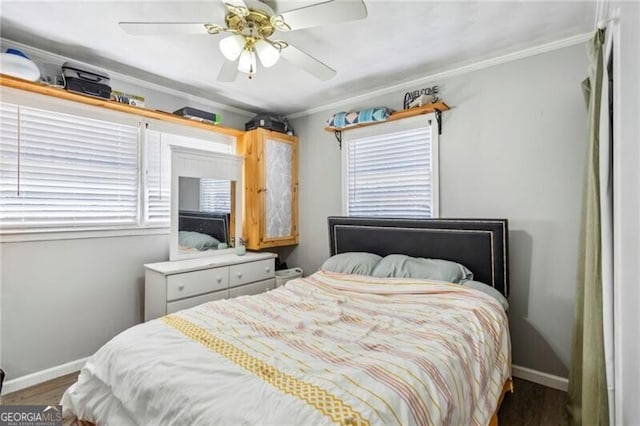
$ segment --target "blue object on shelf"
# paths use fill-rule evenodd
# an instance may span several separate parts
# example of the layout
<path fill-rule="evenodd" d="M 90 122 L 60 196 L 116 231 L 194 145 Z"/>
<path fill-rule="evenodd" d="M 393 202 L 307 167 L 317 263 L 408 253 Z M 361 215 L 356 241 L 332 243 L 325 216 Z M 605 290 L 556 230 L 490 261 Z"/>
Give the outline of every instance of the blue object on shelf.
<path fill-rule="evenodd" d="M 12 48 L 8 48 L 5 53 L 7 53 L 17 55 L 27 59 L 31 59 L 21 51 L 17 49 Z"/>

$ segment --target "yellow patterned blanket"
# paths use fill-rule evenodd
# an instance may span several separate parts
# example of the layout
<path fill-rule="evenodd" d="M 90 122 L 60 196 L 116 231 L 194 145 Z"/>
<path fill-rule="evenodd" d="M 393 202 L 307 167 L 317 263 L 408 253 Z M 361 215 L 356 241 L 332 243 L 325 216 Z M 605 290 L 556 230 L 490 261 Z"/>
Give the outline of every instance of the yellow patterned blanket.
<path fill-rule="evenodd" d="M 107 424 L 213 424 L 230 425 L 251 424 L 472 425 L 486 425 L 495 410 L 504 382 L 510 375 L 510 346 L 506 314 L 500 304 L 489 295 L 454 284 L 422 280 L 378 278 L 319 272 L 310 277 L 291 281 L 285 286 L 262 295 L 212 302 L 137 326 L 115 337 L 89 360 L 76 383 L 63 396 L 64 410 L 86 420 Z"/>

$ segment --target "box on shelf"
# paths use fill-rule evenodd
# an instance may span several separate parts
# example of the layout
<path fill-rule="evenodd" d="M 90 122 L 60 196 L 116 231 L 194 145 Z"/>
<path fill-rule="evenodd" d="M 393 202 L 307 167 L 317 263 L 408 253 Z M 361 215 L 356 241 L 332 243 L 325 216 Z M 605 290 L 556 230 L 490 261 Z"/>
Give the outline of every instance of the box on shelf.
<path fill-rule="evenodd" d="M 115 90 L 111 90 L 111 100 L 130 105 L 138 107 L 145 107 L 145 98 L 142 96 L 129 94 Z"/>
<path fill-rule="evenodd" d="M 190 107 L 184 107 L 172 113 L 180 116 L 187 118 L 207 123 L 215 124 L 219 124 L 221 122 L 221 118 L 220 114 L 212 113 L 200 110 Z"/>

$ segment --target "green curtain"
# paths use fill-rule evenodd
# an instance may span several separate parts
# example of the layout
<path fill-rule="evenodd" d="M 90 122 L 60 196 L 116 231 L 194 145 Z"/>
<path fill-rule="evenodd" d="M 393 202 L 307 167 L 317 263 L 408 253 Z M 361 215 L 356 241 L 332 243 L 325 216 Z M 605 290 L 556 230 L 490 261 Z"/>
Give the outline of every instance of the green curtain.
<path fill-rule="evenodd" d="M 601 246 L 599 148 L 600 113 L 603 78 L 603 55 L 604 31 L 598 30 L 589 44 L 590 68 L 589 78 L 582 83 L 588 103 L 589 142 L 586 167 L 578 266 L 578 276 L 576 292 L 572 349 L 568 394 L 568 409 L 571 422 L 576 425 L 609 425 L 607 388 L 604 349 L 602 297 Z"/>

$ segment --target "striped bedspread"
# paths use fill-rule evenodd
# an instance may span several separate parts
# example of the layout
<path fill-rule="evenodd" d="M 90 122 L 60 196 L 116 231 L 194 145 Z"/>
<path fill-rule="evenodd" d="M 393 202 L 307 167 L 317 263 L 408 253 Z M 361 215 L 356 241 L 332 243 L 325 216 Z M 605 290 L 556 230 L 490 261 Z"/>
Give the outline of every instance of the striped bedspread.
<path fill-rule="evenodd" d="M 454 284 L 422 280 L 378 278 L 322 272 L 289 282 L 285 286 L 263 294 L 208 303 L 131 328 L 117 336 L 89 359 L 78 380 L 63 396 L 64 413 L 101 424 L 268 425 L 328 424 L 395 425 L 486 425 L 495 410 L 504 382 L 510 375 L 510 347 L 506 314 L 500 304 L 489 295 Z"/>

